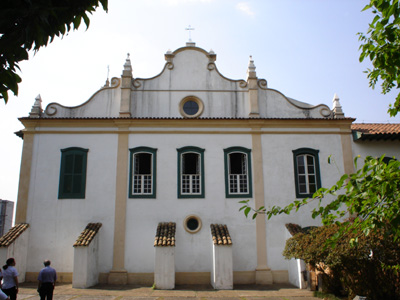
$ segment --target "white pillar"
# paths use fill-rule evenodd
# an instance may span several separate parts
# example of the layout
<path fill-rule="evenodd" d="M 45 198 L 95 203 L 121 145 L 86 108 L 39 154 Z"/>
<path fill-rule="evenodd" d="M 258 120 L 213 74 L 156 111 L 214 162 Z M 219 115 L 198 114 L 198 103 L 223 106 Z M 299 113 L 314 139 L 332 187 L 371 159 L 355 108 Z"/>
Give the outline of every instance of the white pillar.
<path fill-rule="evenodd" d="M 154 275 L 155 287 L 158 289 L 175 289 L 175 247 L 171 246 L 155 246 L 155 270 Z"/>
<path fill-rule="evenodd" d="M 213 263 L 211 281 L 212 286 L 216 289 L 225 290 L 229 289 L 233 289 L 233 270 L 232 249 L 232 245 L 217 245 L 213 244 Z"/>

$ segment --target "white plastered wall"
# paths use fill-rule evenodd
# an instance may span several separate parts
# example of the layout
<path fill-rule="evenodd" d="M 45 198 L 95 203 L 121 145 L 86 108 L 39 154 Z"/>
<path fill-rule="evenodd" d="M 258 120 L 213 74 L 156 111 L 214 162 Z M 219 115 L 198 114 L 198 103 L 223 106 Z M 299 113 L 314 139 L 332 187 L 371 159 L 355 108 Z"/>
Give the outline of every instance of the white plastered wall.
<path fill-rule="evenodd" d="M 73 281 L 73 288 L 87 288 L 93 286 L 98 283 L 99 274 L 98 269 L 98 254 L 99 250 L 98 246 L 99 242 L 99 232 L 91 242 L 88 246 L 82 246 L 74 248 L 74 258 Z"/>
<path fill-rule="evenodd" d="M 400 159 L 400 141 L 362 141 L 360 140 L 355 142 L 353 141 L 352 145 L 353 151 L 353 156 L 361 155 L 361 156 L 358 162 L 358 166 L 360 167 L 363 165 L 363 161 L 367 156 L 380 157 L 384 155 L 388 157 L 396 156 L 396 159 Z"/>
<path fill-rule="evenodd" d="M 210 272 L 212 264 L 212 252 L 210 246 L 211 237 L 210 224 L 215 223 L 227 224 L 233 241 L 233 271 L 254 271 L 256 267 L 256 247 L 255 222 L 244 217 L 243 213 L 238 211 L 240 198 L 225 198 L 224 167 L 224 154 L 223 149 L 233 146 L 241 146 L 251 149 L 251 135 L 227 135 L 213 134 L 209 135 L 201 134 L 184 135 L 156 134 L 147 135 L 141 134 L 131 134 L 129 142 L 129 148 L 141 146 L 157 148 L 157 199 L 127 199 L 126 249 L 125 254 L 125 267 L 128 272 L 154 272 L 153 244 L 158 222 L 176 222 L 176 237 L 175 258 L 176 272 Z M 205 149 L 204 155 L 205 165 L 205 199 L 177 199 L 177 149 L 185 146 L 196 146 Z M 185 218 L 192 214 L 196 215 L 202 220 L 202 228 L 198 233 L 192 234 L 185 231 L 183 224 Z"/>
<path fill-rule="evenodd" d="M 91 135 L 85 134 L 36 134 L 34 140 L 33 155 L 27 217 L 27 221 L 30 225 L 30 233 L 29 252 L 27 267 L 27 272 L 39 272 L 42 267 L 43 259 L 50 259 L 55 269 L 60 272 L 73 272 L 73 244 L 89 222 L 99 222 L 103 224 L 102 231 L 104 238 L 99 241 L 99 259 L 101 263 L 98 272 L 108 272 L 112 266 L 112 258 L 114 223 L 115 193 L 117 136 L 110 134 L 95 134 Z M 58 199 L 59 180 L 61 156 L 61 149 L 69 147 L 80 147 L 88 149 L 87 164 L 86 199 Z"/>
<path fill-rule="evenodd" d="M 6 260 L 9 258 L 14 258 L 16 262 L 16 268 L 19 274 L 18 279 L 21 283 L 25 281 L 25 275 L 27 268 L 27 259 L 29 248 L 28 250 L 28 245 L 30 228 L 27 228 L 17 239 L 7 247 L 0 247 L 0 267 L 6 264 Z"/>
<path fill-rule="evenodd" d="M 301 148 L 311 148 L 319 151 L 319 156 L 321 183 L 322 187 L 330 187 L 338 180 L 343 173 L 343 159 L 340 135 L 336 134 L 284 134 L 280 135 L 272 134 L 264 134 L 262 138 L 264 173 L 265 203 L 266 207 L 270 208 L 275 205 L 283 207 L 296 200 L 293 155 L 292 151 Z M 317 203 L 301 208 L 297 213 L 293 212 L 289 215 L 284 214 L 275 216 L 266 222 L 267 246 L 267 252 L 268 266 L 273 270 L 288 270 L 289 266 L 289 261 L 285 260 L 282 254 L 287 239 L 285 223 L 295 223 L 301 226 L 321 226 L 320 219 L 311 219 L 311 210 Z M 330 154 L 335 160 L 336 164 L 328 164 L 327 159 Z"/>
<path fill-rule="evenodd" d="M 173 60 L 174 68 L 171 70 L 167 68 L 158 76 L 152 79 L 142 80 L 137 81 L 141 83 L 141 87 L 132 91 L 131 111 L 134 117 L 182 117 L 179 112 L 179 104 L 182 99 L 188 96 L 196 96 L 204 103 L 204 110 L 201 117 L 247 117 L 249 112 L 249 105 L 247 102 L 247 88 L 240 88 L 239 83 L 222 77 L 218 73 L 215 69 L 211 70 L 207 68 L 209 61 L 203 52 L 192 50 L 186 50 L 176 54 Z"/>

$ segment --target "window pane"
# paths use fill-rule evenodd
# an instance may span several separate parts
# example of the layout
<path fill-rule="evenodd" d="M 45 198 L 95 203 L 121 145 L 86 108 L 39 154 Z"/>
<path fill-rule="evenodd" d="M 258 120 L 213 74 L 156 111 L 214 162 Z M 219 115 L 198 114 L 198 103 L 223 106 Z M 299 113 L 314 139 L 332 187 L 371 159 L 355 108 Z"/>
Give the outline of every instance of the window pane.
<path fill-rule="evenodd" d="M 142 176 L 144 177 L 144 193 L 147 194 L 151 194 L 152 192 L 152 177 L 151 175 Z"/>
<path fill-rule="evenodd" d="M 182 173 L 185 174 L 199 174 L 199 158 L 200 158 L 199 154 L 193 153 L 187 153 L 182 155 Z"/>
<path fill-rule="evenodd" d="M 192 193 L 200 193 L 200 176 L 192 176 Z"/>
<path fill-rule="evenodd" d="M 142 176 L 135 175 L 134 177 L 133 192 L 134 193 L 139 193 L 137 194 L 141 193 L 142 180 Z"/>
<path fill-rule="evenodd" d="M 240 175 L 240 191 L 241 193 L 245 193 L 249 192 L 247 190 L 247 176 L 245 175 Z"/>
<path fill-rule="evenodd" d="M 246 158 L 245 154 L 241 153 L 233 153 L 229 154 L 229 165 L 230 171 L 229 169 L 230 174 L 246 174 Z"/>
<path fill-rule="evenodd" d="M 139 174 L 146 175 L 151 174 L 151 166 L 152 154 L 146 153 L 137 153 L 139 154 L 135 154 L 135 174 Z"/>
<path fill-rule="evenodd" d="M 306 182 L 306 176 L 302 175 L 300 176 L 299 177 L 299 183 L 301 184 L 305 184 Z"/>
<path fill-rule="evenodd" d="M 308 155 L 307 156 L 307 163 L 308 165 L 312 165 L 313 167 L 314 163 L 314 158 L 312 156 Z"/>
<path fill-rule="evenodd" d="M 304 155 L 303 157 L 303 155 L 297 157 L 297 161 L 298 165 L 297 166 L 298 170 L 298 174 L 305 174 Z"/>
<path fill-rule="evenodd" d="M 304 184 L 300 184 L 299 187 L 300 193 L 307 193 L 306 185 Z"/>
<path fill-rule="evenodd" d="M 237 175 L 230 175 L 229 179 L 230 193 L 236 193 L 238 192 L 237 179 Z"/>
<path fill-rule="evenodd" d="M 315 184 L 315 176 L 314 175 L 310 175 L 308 176 L 309 180 L 310 185 L 311 184 Z"/>
<path fill-rule="evenodd" d="M 315 184 L 311 184 L 309 185 L 310 193 L 314 194 L 312 193 L 315 193 L 316 189 L 316 185 Z"/>
<path fill-rule="evenodd" d="M 71 175 L 64 175 L 64 180 L 63 193 L 71 193 L 72 191 L 72 180 L 73 176 Z"/>
<path fill-rule="evenodd" d="M 190 193 L 190 175 L 183 175 L 182 178 L 182 193 Z"/>
<path fill-rule="evenodd" d="M 315 173 L 314 170 L 314 166 L 312 165 L 308 165 L 308 169 L 307 167 L 308 171 L 309 174 L 314 174 Z"/>
<path fill-rule="evenodd" d="M 303 166 L 299 166 L 298 169 L 298 173 L 301 174 L 305 174 L 305 167 Z"/>
<path fill-rule="evenodd" d="M 81 187 L 82 175 L 75 175 L 73 178 L 73 193 L 80 193 L 81 191 Z"/>
<path fill-rule="evenodd" d="M 199 110 L 199 105 L 195 101 L 189 100 L 190 101 L 186 101 L 183 106 L 183 111 L 188 115 L 195 115 Z"/>
<path fill-rule="evenodd" d="M 73 172 L 73 168 L 74 154 L 66 154 L 65 159 L 65 173 L 71 174 Z"/>
<path fill-rule="evenodd" d="M 83 165 L 83 155 L 79 154 L 75 154 L 74 169 L 74 173 L 76 174 L 80 174 L 82 173 Z"/>

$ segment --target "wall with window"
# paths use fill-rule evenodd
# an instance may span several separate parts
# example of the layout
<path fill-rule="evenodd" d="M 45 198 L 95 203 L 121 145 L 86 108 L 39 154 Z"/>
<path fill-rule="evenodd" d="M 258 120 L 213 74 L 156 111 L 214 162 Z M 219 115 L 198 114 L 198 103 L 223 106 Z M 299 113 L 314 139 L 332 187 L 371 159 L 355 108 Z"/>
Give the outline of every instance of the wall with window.
<path fill-rule="evenodd" d="M 251 218 L 247 219 L 238 210 L 241 206 L 237 201 L 251 199 L 250 204 L 254 203 L 252 194 L 240 193 L 240 189 L 235 189 L 233 184 L 228 191 L 236 196 L 227 195 L 227 183 L 236 182 L 238 187 L 247 171 L 249 182 L 249 190 L 254 187 L 253 170 L 254 152 L 251 134 L 183 134 L 163 133 L 176 130 L 176 128 L 164 128 L 157 133 L 148 133 L 149 128 L 143 128 L 146 134 L 130 134 L 127 152 L 129 165 L 127 169 L 128 187 L 127 191 L 125 267 L 129 273 L 150 273 L 154 271 L 154 236 L 159 222 L 176 222 L 176 272 L 209 272 L 212 264 L 212 252 L 209 225 L 213 223 L 223 223 L 228 225 L 234 245 L 233 249 L 234 271 L 247 271 L 256 269 L 256 238 L 255 223 Z M 28 205 L 28 223 L 32 224 L 30 239 L 36 246 L 31 248 L 32 258 L 47 256 L 63 272 L 72 272 L 73 261 L 73 243 L 88 222 L 103 222 L 99 247 L 100 272 L 108 273 L 112 267 L 114 224 L 116 165 L 118 138 L 116 134 L 103 134 L 61 134 L 57 135 L 39 134 L 35 135 L 30 194 L 30 199 L 34 199 L 34 205 Z M 295 173 L 293 157 L 293 149 L 308 148 L 318 150 L 321 182 L 322 186 L 331 186 L 343 172 L 342 149 L 340 134 L 315 134 L 312 129 L 302 129 L 302 134 L 293 134 L 294 128 L 287 128 L 285 134 L 265 134 L 261 135 L 265 201 L 266 206 L 288 204 L 296 198 Z M 60 175 L 61 150 L 71 147 L 88 149 L 85 199 L 58 199 Z M 281 255 L 285 242 L 285 223 L 291 222 L 306 226 L 319 224 L 318 220 L 311 220 L 308 207 L 304 213 L 274 217 L 266 222 L 268 266 L 274 270 L 285 270 L 289 264 Z M 199 169 L 204 176 L 201 183 L 205 191 L 193 197 L 179 197 L 178 184 L 179 172 L 178 165 L 179 153 L 200 154 L 204 165 Z M 135 176 L 145 179 L 150 170 L 154 187 L 151 193 L 136 193 L 135 197 L 129 193 L 134 187 Z M 187 217 L 195 214 L 201 221 L 202 227 L 197 233 L 191 233 L 185 229 L 184 222 Z M 42 262 L 28 259 L 28 271 L 38 271 Z M 326 160 L 331 154 L 337 164 L 329 165 Z M 136 158 L 139 166 L 135 166 L 135 154 L 146 154 Z M 186 175 L 192 175 L 189 167 Z M 146 186 L 141 184 L 141 190 Z"/>
<path fill-rule="evenodd" d="M 49 258 L 61 272 L 72 272 L 73 260 L 73 243 L 89 222 L 103 222 L 99 247 L 100 272 L 108 272 L 112 266 L 112 242 L 114 223 L 115 191 L 117 136 L 109 134 L 61 134 L 57 135 L 47 134 L 37 134 L 34 139 L 33 160 L 32 166 L 27 221 L 30 225 L 30 242 L 27 268 L 27 272 L 36 272 L 42 268 L 42 259 Z M 58 199 L 59 192 L 61 157 L 61 150 L 75 146 L 87 149 L 87 169 L 85 199 Z"/>
<path fill-rule="evenodd" d="M 141 85 L 132 92 L 131 111 L 134 117 L 182 117 L 178 108 L 181 100 L 187 96 L 194 96 L 200 98 L 204 105 L 204 110 L 201 117 L 241 117 L 248 116 L 249 111 L 247 87 L 241 88 L 238 81 L 235 81 L 224 78 L 214 70 L 208 70 L 209 61 L 206 55 L 202 52 L 194 50 L 187 50 L 176 54 L 173 60 L 174 69 L 165 68 L 162 73 L 150 80 L 136 80 L 136 86 Z"/>
<path fill-rule="evenodd" d="M 304 134 L 267 134 L 262 136 L 264 174 L 265 202 L 266 206 L 278 205 L 282 207 L 290 203 L 296 199 L 295 171 L 293 150 L 304 148 L 318 149 L 321 183 L 323 187 L 330 187 L 337 181 L 344 171 L 342 155 L 342 147 L 340 135 L 334 134 Z M 276 216 L 267 221 L 267 245 L 268 249 L 267 253 L 269 266 L 273 269 L 285 269 L 281 266 L 287 266 L 288 262 L 281 255 L 286 239 L 285 235 L 283 234 L 286 223 L 296 223 L 302 226 L 320 225 L 320 221 L 312 219 L 309 212 L 312 208 L 308 207 L 295 214 Z M 330 154 L 335 160 L 336 164 L 328 164 L 327 159 Z M 303 131 L 311 131 L 314 129 L 303 129 Z M 286 129 L 290 132 L 298 129 Z"/>
<path fill-rule="evenodd" d="M 251 149 L 251 137 L 247 135 L 232 136 L 224 134 L 209 135 L 201 134 L 182 135 L 164 134 L 131 134 L 129 142 L 129 148 L 144 146 L 157 149 L 157 194 L 155 199 L 140 198 L 128 199 L 127 206 L 127 221 L 125 261 L 125 266 L 128 272 L 154 272 L 154 251 L 153 242 L 158 222 L 176 221 L 176 238 L 175 261 L 177 272 L 210 272 L 212 264 L 212 252 L 210 230 L 210 224 L 219 222 L 227 224 L 234 243 L 233 252 L 235 271 L 254 270 L 256 266 L 255 225 L 254 221 L 244 218 L 243 213 L 238 211 L 240 207 L 239 198 L 226 198 L 224 176 L 224 149 L 234 146 L 240 146 Z M 197 197 L 179 198 L 177 189 L 178 167 L 177 163 L 178 152 L 181 148 L 190 152 L 197 149 L 204 149 L 203 157 L 204 161 L 204 194 Z M 196 234 L 189 233 L 184 227 L 185 217 L 195 215 L 201 219 L 202 227 Z M 248 196 L 241 199 L 249 199 Z"/>

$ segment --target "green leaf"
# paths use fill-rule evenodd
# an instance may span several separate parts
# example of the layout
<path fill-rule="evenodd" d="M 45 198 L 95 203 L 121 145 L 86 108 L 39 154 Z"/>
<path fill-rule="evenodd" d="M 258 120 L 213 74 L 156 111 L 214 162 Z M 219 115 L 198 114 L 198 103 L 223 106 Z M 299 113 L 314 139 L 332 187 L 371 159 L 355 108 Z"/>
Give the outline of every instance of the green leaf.
<path fill-rule="evenodd" d="M 246 209 L 244 211 L 245 216 L 248 217 L 248 215 L 251 210 L 251 208 L 250 207 L 246 207 Z"/>

